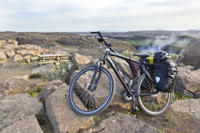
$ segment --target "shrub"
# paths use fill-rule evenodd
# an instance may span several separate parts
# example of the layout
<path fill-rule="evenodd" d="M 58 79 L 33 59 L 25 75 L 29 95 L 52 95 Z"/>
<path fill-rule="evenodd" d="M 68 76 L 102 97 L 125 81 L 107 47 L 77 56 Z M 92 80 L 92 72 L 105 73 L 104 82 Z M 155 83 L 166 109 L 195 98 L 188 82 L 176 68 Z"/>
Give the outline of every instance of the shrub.
<path fill-rule="evenodd" d="M 59 65 L 57 65 L 55 70 L 51 72 L 48 73 L 48 80 L 51 80 L 49 81 L 58 79 L 64 81 L 65 81 L 67 77 L 70 70 L 71 70 L 72 64 L 70 61 L 61 61 L 60 60 Z"/>

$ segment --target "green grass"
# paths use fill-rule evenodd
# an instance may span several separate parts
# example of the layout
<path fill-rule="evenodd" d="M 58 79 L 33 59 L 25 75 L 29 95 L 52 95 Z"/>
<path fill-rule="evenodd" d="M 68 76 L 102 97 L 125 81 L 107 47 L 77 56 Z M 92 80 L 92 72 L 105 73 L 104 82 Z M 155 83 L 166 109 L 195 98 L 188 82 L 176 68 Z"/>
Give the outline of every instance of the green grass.
<path fill-rule="evenodd" d="M 149 44 L 153 45 L 153 41 L 149 39 L 144 39 L 140 40 L 125 40 L 125 42 L 132 46 L 140 46 L 144 44 Z"/>
<path fill-rule="evenodd" d="M 174 92 L 174 98 L 173 96 L 172 102 L 176 101 L 177 100 L 184 100 L 191 99 L 193 97 L 191 96 L 185 96 L 182 94 L 178 92 Z"/>
<path fill-rule="evenodd" d="M 182 55 L 181 54 L 177 54 L 171 53 L 170 55 L 173 60 L 175 60 L 182 57 Z"/>
<path fill-rule="evenodd" d="M 49 120 L 48 116 L 46 114 L 45 116 L 45 122 L 41 125 L 40 125 L 44 133 L 54 133 L 53 129 Z"/>
<path fill-rule="evenodd" d="M 17 61 L 20 63 L 26 63 L 26 60 L 24 59 Z"/>
<path fill-rule="evenodd" d="M 174 119 L 174 115 L 175 116 L 173 112 L 169 111 L 167 113 L 166 112 L 164 116 L 166 120 L 170 123 L 172 123 Z"/>
<path fill-rule="evenodd" d="M 135 56 L 134 57 L 134 52 L 130 50 L 125 50 L 122 52 L 122 56 L 123 55 L 127 57 L 131 57 L 130 58 L 135 60 L 139 60 L 139 58 Z"/>
<path fill-rule="evenodd" d="M 43 84 L 39 85 L 37 89 L 33 91 L 34 90 L 29 90 L 25 93 L 27 93 L 31 96 L 34 97 L 38 96 L 38 95 L 43 88 L 44 88 L 45 84 L 44 82 Z"/>
<path fill-rule="evenodd" d="M 96 127 L 100 125 L 100 121 L 98 117 L 96 116 L 93 117 L 94 125 L 95 127 L 96 125 Z"/>

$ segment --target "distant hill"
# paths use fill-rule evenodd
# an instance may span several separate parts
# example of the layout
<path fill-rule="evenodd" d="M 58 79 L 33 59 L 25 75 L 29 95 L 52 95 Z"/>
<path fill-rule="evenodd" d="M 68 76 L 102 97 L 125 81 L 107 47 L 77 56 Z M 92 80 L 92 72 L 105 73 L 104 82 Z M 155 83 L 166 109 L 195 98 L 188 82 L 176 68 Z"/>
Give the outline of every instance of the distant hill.
<path fill-rule="evenodd" d="M 37 32 L 0 32 L 0 40 L 14 39 L 18 41 L 20 46 L 20 44 L 30 44 L 39 45 L 42 47 L 48 48 L 60 45 L 63 46 L 74 47 L 80 49 L 90 49 L 96 51 L 99 45 L 99 43 L 96 39 L 91 37 L 92 36 L 84 36 L 77 34 L 73 33 L 61 32 L 43 33 Z M 111 42 L 113 46 L 113 48 L 119 51 L 122 51 L 128 49 L 133 49 L 133 50 L 135 49 L 126 43 L 119 40 L 113 39 L 108 39 L 108 42 Z"/>
<path fill-rule="evenodd" d="M 195 30 L 183 31 L 172 31 L 159 30 L 155 31 L 139 31 L 119 32 L 109 32 L 103 33 L 103 35 L 109 38 L 117 39 L 128 43 L 132 46 L 134 47 L 140 52 L 146 53 L 151 52 L 155 52 L 159 50 L 165 50 L 169 52 L 176 53 L 180 53 L 183 48 L 190 44 L 192 44 L 200 40 L 200 31 Z M 85 35 L 89 35 L 86 33 L 80 33 L 78 34 Z"/>

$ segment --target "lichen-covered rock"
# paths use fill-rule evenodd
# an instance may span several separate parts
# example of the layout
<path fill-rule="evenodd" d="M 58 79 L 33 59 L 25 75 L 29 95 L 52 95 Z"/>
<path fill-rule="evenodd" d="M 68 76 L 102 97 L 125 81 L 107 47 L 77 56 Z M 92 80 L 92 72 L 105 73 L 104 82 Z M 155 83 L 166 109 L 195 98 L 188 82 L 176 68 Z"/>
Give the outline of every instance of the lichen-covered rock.
<path fill-rule="evenodd" d="M 43 107 L 42 103 L 39 102 L 39 99 L 31 97 L 25 94 L 16 94 L 18 95 L 4 97 L 0 102 L 0 116 L 1 120 L 0 125 L 0 131 L 3 129 L 27 116 L 32 115 L 38 115 L 43 112 Z"/>
<path fill-rule="evenodd" d="M 19 121 L 17 121 L 13 124 L 7 127 L 0 132 L 3 133 L 43 133 L 42 129 L 41 129 L 37 120 L 35 116 L 33 115 L 29 116 L 28 116 L 24 118 L 23 118 Z"/>

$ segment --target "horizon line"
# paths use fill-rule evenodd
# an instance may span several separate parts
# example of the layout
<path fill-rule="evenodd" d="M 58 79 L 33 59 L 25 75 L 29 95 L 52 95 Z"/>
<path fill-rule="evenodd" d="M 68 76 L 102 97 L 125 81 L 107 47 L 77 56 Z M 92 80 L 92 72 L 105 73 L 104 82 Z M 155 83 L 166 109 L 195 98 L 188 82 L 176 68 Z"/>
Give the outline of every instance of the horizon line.
<path fill-rule="evenodd" d="M 100 30 L 84 31 L 9 31 L 11 30 L 0 31 L 0 33 L 5 32 L 28 32 L 35 33 L 33 32 L 38 33 L 36 32 L 43 33 L 57 33 L 55 32 L 59 33 L 57 32 L 62 33 L 68 33 L 66 32 L 71 33 L 83 33 L 83 32 L 85 33 L 94 31 L 98 31 L 106 33 L 113 32 L 153 32 L 151 31 L 155 32 L 158 31 L 173 32 L 186 32 L 193 31 L 200 32 L 200 29 L 196 29 L 180 30 L 171 30 L 160 29 L 156 30 L 134 30 L 120 31 L 104 30 Z"/>

